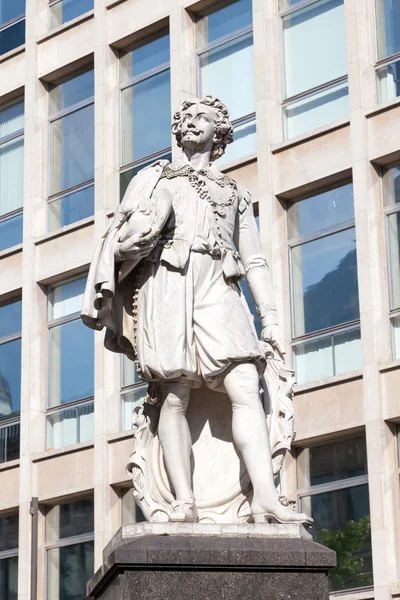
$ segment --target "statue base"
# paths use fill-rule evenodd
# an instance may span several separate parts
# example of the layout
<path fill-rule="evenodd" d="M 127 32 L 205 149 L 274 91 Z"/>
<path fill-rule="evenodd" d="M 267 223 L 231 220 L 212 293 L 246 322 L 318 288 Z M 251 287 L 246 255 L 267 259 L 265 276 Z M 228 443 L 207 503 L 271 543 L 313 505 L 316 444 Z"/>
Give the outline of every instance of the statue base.
<path fill-rule="evenodd" d="M 310 533 L 299 525 L 243 524 L 232 525 L 201 523 L 190 524 L 180 523 L 140 523 L 122 527 L 106 547 L 103 554 L 104 563 L 87 585 L 88 598 L 103 600 L 253 600 L 259 598 L 265 600 L 328 600 L 328 571 L 336 565 L 336 557 L 334 552 L 312 541 Z"/>

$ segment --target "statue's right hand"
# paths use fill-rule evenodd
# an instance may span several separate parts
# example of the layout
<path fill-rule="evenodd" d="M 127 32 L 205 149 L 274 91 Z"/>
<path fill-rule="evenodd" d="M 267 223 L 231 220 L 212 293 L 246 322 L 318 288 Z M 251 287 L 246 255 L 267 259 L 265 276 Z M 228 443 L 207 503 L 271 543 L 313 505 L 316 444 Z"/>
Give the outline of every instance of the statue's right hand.
<path fill-rule="evenodd" d="M 116 260 L 134 260 L 138 261 L 148 256 L 153 249 L 158 244 L 159 236 L 151 236 L 151 229 L 148 230 L 130 237 L 124 241 L 116 244 L 115 255 Z"/>

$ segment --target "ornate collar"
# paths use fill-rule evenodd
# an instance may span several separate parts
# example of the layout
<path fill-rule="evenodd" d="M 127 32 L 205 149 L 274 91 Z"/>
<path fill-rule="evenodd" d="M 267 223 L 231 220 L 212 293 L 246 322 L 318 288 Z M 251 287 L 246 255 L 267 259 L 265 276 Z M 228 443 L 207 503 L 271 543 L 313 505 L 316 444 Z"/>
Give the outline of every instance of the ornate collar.
<path fill-rule="evenodd" d="M 203 177 L 215 182 L 221 187 L 230 186 L 236 190 L 237 186 L 236 182 L 228 176 L 221 173 L 209 167 L 197 170 L 189 164 L 179 160 L 177 160 L 166 166 L 164 169 L 161 177 L 165 177 L 169 179 L 176 177 L 188 177 L 189 175 L 192 177 L 199 178 Z"/>

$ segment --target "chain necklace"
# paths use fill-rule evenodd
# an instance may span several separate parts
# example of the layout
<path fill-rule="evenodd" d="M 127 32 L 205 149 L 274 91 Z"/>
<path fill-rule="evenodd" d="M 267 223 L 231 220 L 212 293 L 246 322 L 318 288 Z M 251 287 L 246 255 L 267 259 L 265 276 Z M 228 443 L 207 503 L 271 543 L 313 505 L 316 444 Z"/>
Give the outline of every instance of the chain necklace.
<path fill-rule="evenodd" d="M 227 207 L 232 206 L 236 198 L 237 186 L 233 180 L 226 176 L 218 177 L 209 169 L 201 169 L 197 171 L 190 165 L 185 165 L 178 169 L 174 169 L 169 166 L 166 166 L 161 177 L 165 177 L 169 179 L 176 177 L 187 177 L 190 184 L 196 191 L 199 197 L 205 200 L 211 205 L 214 212 L 221 216 L 225 216 Z M 222 188 L 229 184 L 232 193 L 226 202 L 218 202 L 211 197 L 205 178 L 208 178 L 216 183 Z"/>

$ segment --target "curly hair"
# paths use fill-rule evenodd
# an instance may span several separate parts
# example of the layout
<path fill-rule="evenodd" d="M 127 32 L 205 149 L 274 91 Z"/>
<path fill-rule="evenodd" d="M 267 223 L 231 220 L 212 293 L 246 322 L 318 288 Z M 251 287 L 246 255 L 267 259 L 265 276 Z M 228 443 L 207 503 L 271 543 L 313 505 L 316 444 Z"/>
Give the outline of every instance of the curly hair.
<path fill-rule="evenodd" d="M 223 155 L 228 144 L 233 142 L 233 128 L 231 124 L 227 107 L 218 98 L 208 95 L 198 101 L 198 99 L 186 100 L 181 104 L 180 110 L 175 113 L 173 117 L 172 128 L 172 132 L 176 138 L 178 147 L 182 147 L 182 133 L 181 129 L 182 123 L 181 121 L 182 113 L 190 107 L 198 102 L 207 106 L 213 107 L 216 113 L 215 122 L 215 128 L 214 141 L 210 157 L 210 161 L 215 161 Z"/>

